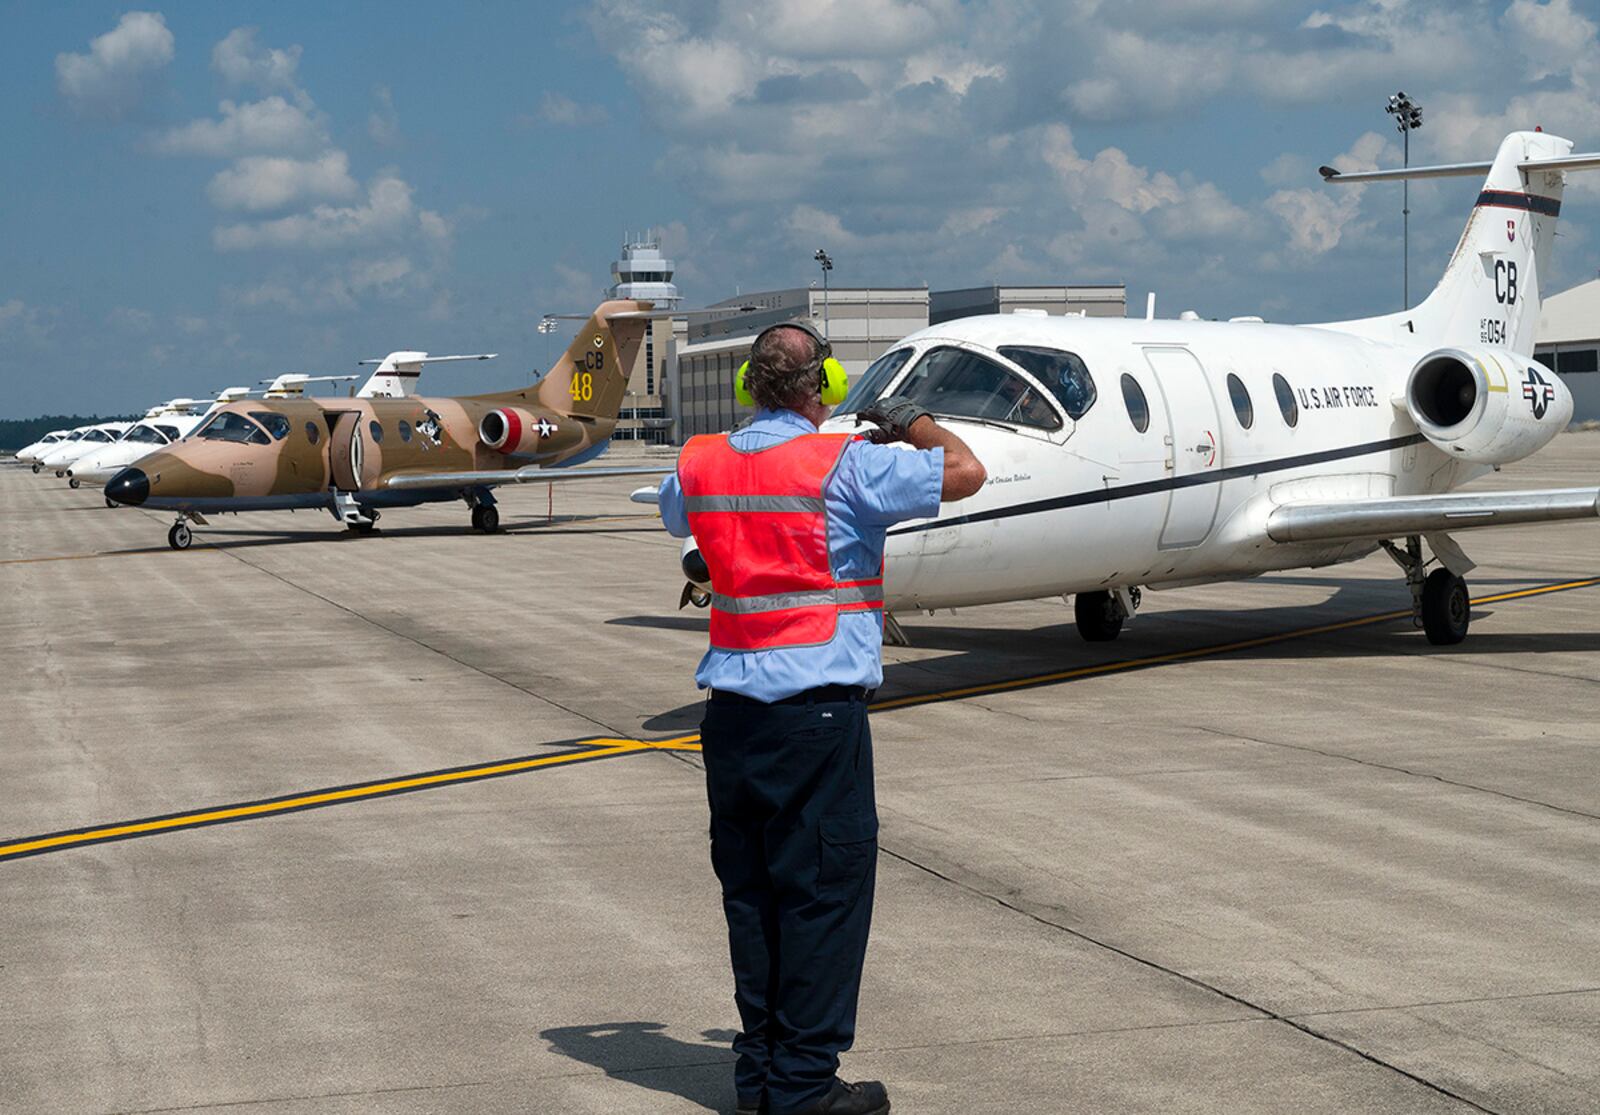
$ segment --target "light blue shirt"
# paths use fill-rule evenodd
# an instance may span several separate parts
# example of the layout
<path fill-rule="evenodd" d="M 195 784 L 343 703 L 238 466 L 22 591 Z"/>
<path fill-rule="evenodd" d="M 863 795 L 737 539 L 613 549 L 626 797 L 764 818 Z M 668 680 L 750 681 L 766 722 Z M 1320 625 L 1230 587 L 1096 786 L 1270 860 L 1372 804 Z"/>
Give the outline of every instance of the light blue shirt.
<path fill-rule="evenodd" d="M 882 563 L 887 529 L 898 522 L 937 515 L 943 479 L 943 450 L 909 451 L 859 440 L 846 446 L 839 465 L 824 488 L 832 567 L 838 581 L 876 578 Z M 836 684 L 874 689 L 881 684 L 882 613 L 877 610 L 840 613 L 835 637 L 825 645 L 752 651 L 707 650 L 695 674 L 699 687 L 730 690 L 761 701 L 775 701 L 818 686 Z M 817 430 L 810 421 L 795 412 L 762 409 L 751 424 L 731 435 L 732 444 L 743 451 L 759 450 Z M 679 538 L 690 535 L 683 494 L 675 473 L 660 484 L 659 508 L 668 532 Z"/>

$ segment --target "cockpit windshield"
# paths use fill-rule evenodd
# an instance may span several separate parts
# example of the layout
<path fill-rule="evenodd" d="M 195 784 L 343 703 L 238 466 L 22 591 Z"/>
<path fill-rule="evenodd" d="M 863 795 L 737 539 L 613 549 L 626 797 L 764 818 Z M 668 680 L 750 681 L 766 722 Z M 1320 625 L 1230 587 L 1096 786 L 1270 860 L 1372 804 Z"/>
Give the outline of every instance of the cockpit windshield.
<path fill-rule="evenodd" d="M 877 400 L 911 355 L 911 348 L 902 348 L 888 352 L 873 362 L 851 388 L 845 399 L 834 411 L 838 414 L 856 413 Z"/>
<path fill-rule="evenodd" d="M 924 354 L 897 391 L 937 415 L 983 419 L 1042 429 L 1059 429 L 1062 423 L 1059 415 L 1035 386 L 996 362 L 972 351 L 951 347 L 935 347 Z"/>
<path fill-rule="evenodd" d="M 109 443 L 116 440 L 116 436 L 113 432 L 101 429 L 95 429 L 87 432 L 82 440 Z"/>
<path fill-rule="evenodd" d="M 203 439 L 265 445 L 270 443 L 270 439 L 264 431 L 243 416 L 234 412 L 224 411 L 219 413 L 197 431 L 195 436 Z"/>
<path fill-rule="evenodd" d="M 132 427 L 121 440 L 128 442 L 148 443 L 157 445 L 164 444 L 166 439 L 152 426 L 142 423 Z"/>

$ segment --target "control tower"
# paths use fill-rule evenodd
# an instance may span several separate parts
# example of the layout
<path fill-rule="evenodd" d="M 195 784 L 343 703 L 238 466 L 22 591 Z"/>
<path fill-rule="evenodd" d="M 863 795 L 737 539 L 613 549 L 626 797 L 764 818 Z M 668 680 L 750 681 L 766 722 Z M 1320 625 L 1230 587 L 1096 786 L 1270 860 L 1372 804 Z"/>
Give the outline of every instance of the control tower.
<path fill-rule="evenodd" d="M 608 297 L 652 301 L 656 310 L 673 310 L 679 307 L 681 300 L 679 290 L 672 280 L 674 269 L 673 261 L 662 257 L 659 241 L 647 232 L 644 238 L 636 240 L 629 237 L 623 246 L 621 258 L 612 264 L 611 270 L 614 281 L 608 292 Z"/>

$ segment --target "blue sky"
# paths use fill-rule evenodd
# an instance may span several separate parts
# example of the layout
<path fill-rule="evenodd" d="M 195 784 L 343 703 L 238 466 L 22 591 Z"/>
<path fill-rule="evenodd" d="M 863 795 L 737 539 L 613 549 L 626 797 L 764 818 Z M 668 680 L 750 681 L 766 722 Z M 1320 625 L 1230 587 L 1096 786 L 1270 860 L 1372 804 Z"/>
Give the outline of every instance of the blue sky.
<path fill-rule="evenodd" d="M 590 309 L 625 230 L 660 228 L 690 305 L 812 279 L 811 250 L 828 246 L 841 284 L 1126 281 L 1133 306 L 1153 287 L 1162 311 L 1315 320 L 1396 309 L 1399 297 L 1399 189 L 1322 187 L 1316 165 L 1395 165 L 1400 148 L 1381 106 L 1400 87 L 1426 106 L 1413 160 L 1488 159 L 1504 131 L 1537 125 L 1600 149 L 1600 3 L 1215 0 L 1209 3 L 981 0 L 596 0 L 588 5 L 287 3 L 0 4 L 0 133 L 8 140 L 0 187 L 0 416 L 129 409 L 289 371 L 342 372 L 393 349 L 502 352 L 501 360 L 430 373 L 428 391 L 482 390 L 526 381 L 554 346 L 534 330 L 541 313 Z M 1476 184 L 1446 181 L 1413 189 L 1413 290 L 1427 290 L 1454 244 Z M 1556 287 L 1595 275 L 1600 184 L 1573 180 L 1563 214 Z"/>

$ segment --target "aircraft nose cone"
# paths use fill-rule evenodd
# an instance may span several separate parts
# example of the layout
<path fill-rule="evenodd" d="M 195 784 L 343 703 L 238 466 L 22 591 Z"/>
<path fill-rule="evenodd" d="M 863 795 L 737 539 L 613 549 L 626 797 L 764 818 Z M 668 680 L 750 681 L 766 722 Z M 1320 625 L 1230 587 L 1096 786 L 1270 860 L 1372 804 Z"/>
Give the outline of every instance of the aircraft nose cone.
<path fill-rule="evenodd" d="M 104 490 L 106 497 L 118 503 L 126 505 L 140 505 L 148 498 L 150 486 L 147 475 L 140 469 L 135 467 L 128 467 L 117 473 L 107 484 Z"/>

